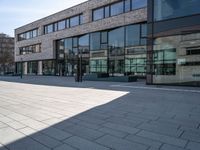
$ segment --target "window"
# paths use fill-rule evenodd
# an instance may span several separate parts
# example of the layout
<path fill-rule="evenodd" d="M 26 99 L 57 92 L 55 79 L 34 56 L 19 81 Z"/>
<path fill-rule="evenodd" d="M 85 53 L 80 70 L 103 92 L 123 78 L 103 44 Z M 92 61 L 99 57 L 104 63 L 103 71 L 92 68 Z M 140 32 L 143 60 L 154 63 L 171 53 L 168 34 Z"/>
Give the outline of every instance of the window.
<path fill-rule="evenodd" d="M 94 32 L 96 33 L 91 33 L 90 36 L 90 50 L 92 51 L 96 50 L 100 50 L 101 49 L 100 46 L 100 39 L 101 41 L 100 36 L 100 32 Z"/>
<path fill-rule="evenodd" d="M 100 8 L 98 9 L 93 11 L 93 21 L 99 20 L 104 18 L 104 8 Z"/>
<path fill-rule="evenodd" d="M 106 30 L 105 32 L 101 32 L 101 43 L 108 43 L 108 36 Z"/>
<path fill-rule="evenodd" d="M 40 53 L 41 51 L 41 44 L 34 44 L 36 45 L 32 45 L 24 47 L 20 47 L 19 50 L 19 54 L 22 55 L 34 53 Z"/>
<path fill-rule="evenodd" d="M 127 12 L 131 10 L 131 0 L 125 0 L 125 12 Z"/>
<path fill-rule="evenodd" d="M 80 17 L 80 24 L 83 24 L 84 23 L 83 14 L 81 14 Z"/>
<path fill-rule="evenodd" d="M 24 33 L 18 34 L 18 41 L 20 41 L 30 39 L 38 36 L 38 29 L 35 29 Z"/>
<path fill-rule="evenodd" d="M 70 22 L 68 18 L 66 21 L 66 28 L 70 28 Z"/>
<path fill-rule="evenodd" d="M 126 46 L 129 46 L 140 45 L 140 26 L 139 24 L 137 25 L 131 25 L 126 27 Z"/>
<path fill-rule="evenodd" d="M 108 39 L 109 45 L 109 50 L 110 56 L 123 55 L 124 53 L 124 33 L 125 35 L 124 31 L 124 27 L 120 27 L 122 28 L 118 28 L 110 31 L 109 34 L 109 41 Z"/>
<path fill-rule="evenodd" d="M 94 60 L 90 60 L 90 72 L 93 73 L 107 73 L 107 60 L 105 59 L 96 59 Z"/>
<path fill-rule="evenodd" d="M 65 29 L 65 22 L 66 24 L 65 20 L 58 22 L 58 30 L 62 30 Z"/>
<path fill-rule="evenodd" d="M 105 18 L 110 17 L 110 6 L 106 6 L 105 9 Z"/>
<path fill-rule="evenodd" d="M 157 21 L 174 18 L 180 17 L 187 16 L 195 14 L 199 14 L 200 12 L 199 5 L 200 7 L 200 1 L 198 0 L 154 0 L 154 20 Z"/>
<path fill-rule="evenodd" d="M 124 7 L 123 2 L 124 1 L 117 3 L 111 5 L 111 16 L 117 15 L 123 13 L 123 9 L 124 9 L 123 5 Z"/>
<path fill-rule="evenodd" d="M 42 62 L 43 68 L 42 66 L 43 75 L 55 75 L 55 61 L 51 60 L 47 60 Z"/>
<path fill-rule="evenodd" d="M 175 75 L 176 73 L 176 49 L 168 49 L 164 50 L 154 51 L 154 71 L 156 75 Z"/>
<path fill-rule="evenodd" d="M 148 6 L 147 5 L 147 0 L 132 0 L 132 9 L 135 10 L 133 9 L 138 9 L 144 7 Z"/>
<path fill-rule="evenodd" d="M 37 37 L 38 35 L 38 30 L 33 30 L 33 35 L 32 33 L 33 37 Z"/>
<path fill-rule="evenodd" d="M 79 38 L 79 50 L 83 53 L 89 53 L 89 34 L 82 36 Z"/>
<path fill-rule="evenodd" d="M 125 72 L 129 74 L 133 74 L 133 75 L 137 73 L 137 74 L 146 73 L 146 58 L 142 58 L 143 57 L 139 58 L 126 58 L 125 61 Z"/>
<path fill-rule="evenodd" d="M 79 16 L 75 16 L 75 17 L 70 18 L 70 27 L 73 27 L 79 25 Z"/>
<path fill-rule="evenodd" d="M 200 47 L 188 47 L 190 48 L 186 48 L 186 55 L 200 55 Z"/>
<path fill-rule="evenodd" d="M 52 24 L 45 26 L 45 34 L 52 33 L 53 31 L 53 24 Z"/>

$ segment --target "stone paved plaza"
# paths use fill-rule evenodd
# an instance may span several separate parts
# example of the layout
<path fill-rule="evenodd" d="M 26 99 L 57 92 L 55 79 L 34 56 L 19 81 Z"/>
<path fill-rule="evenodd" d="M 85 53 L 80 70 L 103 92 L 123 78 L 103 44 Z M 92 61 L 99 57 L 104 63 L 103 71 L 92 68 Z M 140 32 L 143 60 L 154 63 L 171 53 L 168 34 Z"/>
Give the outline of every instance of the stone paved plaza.
<path fill-rule="evenodd" d="M 75 83 L 73 78 L 60 77 L 25 77 L 21 79 L 18 77 L 0 77 L 0 150 L 200 150 L 200 88 L 184 87 L 158 86 L 147 86 L 142 82 L 131 83 L 101 82 L 91 82 Z"/>

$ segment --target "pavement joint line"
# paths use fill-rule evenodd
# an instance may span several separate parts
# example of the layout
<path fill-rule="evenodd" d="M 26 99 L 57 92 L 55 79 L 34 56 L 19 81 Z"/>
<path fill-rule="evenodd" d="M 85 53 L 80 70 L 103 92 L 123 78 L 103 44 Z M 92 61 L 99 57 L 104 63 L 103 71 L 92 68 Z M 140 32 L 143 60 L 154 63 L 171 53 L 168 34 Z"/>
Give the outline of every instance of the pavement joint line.
<path fill-rule="evenodd" d="M 153 90 L 169 91 L 178 92 L 187 92 L 196 93 L 200 93 L 200 90 L 191 90 L 177 89 L 173 88 L 175 89 L 171 88 L 173 89 L 168 88 L 164 88 L 150 87 L 145 87 L 135 86 L 131 86 L 117 85 L 111 85 L 111 87 L 118 87 L 127 88 L 138 89 Z"/>

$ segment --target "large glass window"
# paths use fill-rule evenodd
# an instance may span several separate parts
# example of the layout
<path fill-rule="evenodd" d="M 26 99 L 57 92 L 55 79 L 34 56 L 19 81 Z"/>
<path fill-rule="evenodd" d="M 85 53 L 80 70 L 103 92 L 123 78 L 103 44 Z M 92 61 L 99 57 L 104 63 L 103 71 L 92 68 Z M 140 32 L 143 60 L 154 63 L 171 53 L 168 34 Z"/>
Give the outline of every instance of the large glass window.
<path fill-rule="evenodd" d="M 92 51 L 96 50 L 100 50 L 100 32 L 94 32 L 96 33 L 91 33 L 90 36 L 90 50 Z"/>
<path fill-rule="evenodd" d="M 106 73 L 107 71 L 107 59 L 96 59 L 94 60 L 90 60 L 90 72 L 93 73 Z"/>
<path fill-rule="evenodd" d="M 93 11 L 93 19 L 94 21 L 99 20 L 104 18 L 104 6 L 103 8 L 99 8 L 99 9 Z"/>
<path fill-rule="evenodd" d="M 125 35 L 124 31 L 124 27 L 120 27 L 122 28 L 118 28 L 110 31 L 109 34 L 109 51 L 110 55 L 114 55 L 112 56 L 119 55 L 123 55 L 124 53 L 124 33 Z"/>
<path fill-rule="evenodd" d="M 130 46 L 139 45 L 140 43 L 140 26 L 139 24 L 137 25 L 131 25 L 126 27 L 126 46 Z"/>
<path fill-rule="evenodd" d="M 42 71 L 43 69 L 43 75 L 55 75 L 55 61 L 51 60 L 47 60 L 42 62 L 43 67 Z"/>
<path fill-rule="evenodd" d="M 173 18 L 186 16 L 200 13 L 200 1 L 198 0 L 154 0 L 154 20 L 157 21 Z"/>
<path fill-rule="evenodd" d="M 147 0 L 132 0 L 132 9 L 138 9 L 144 7 L 148 6 L 147 5 Z"/>
<path fill-rule="evenodd" d="M 62 30 L 65 29 L 65 28 L 66 24 L 65 26 L 66 22 L 65 20 L 62 21 L 58 22 L 58 30 Z"/>
<path fill-rule="evenodd" d="M 38 29 L 35 29 L 24 33 L 18 34 L 18 41 L 20 41 L 30 39 L 38 36 Z"/>
<path fill-rule="evenodd" d="M 89 53 L 89 34 L 82 36 L 79 38 L 79 51 L 82 53 Z"/>
<path fill-rule="evenodd" d="M 117 15 L 123 13 L 124 7 L 123 3 L 124 4 L 123 0 L 122 2 L 119 2 L 115 4 L 111 5 L 111 16 Z"/>
<path fill-rule="evenodd" d="M 126 73 L 135 75 L 136 74 L 142 74 L 146 73 L 146 58 L 142 58 L 142 57 L 140 58 L 126 58 L 125 61 L 125 71 Z"/>
<path fill-rule="evenodd" d="M 75 16 L 75 17 L 70 18 L 70 27 L 73 27 L 79 25 L 79 16 Z"/>
<path fill-rule="evenodd" d="M 34 61 L 35 62 L 28 62 L 27 65 L 27 73 L 29 74 L 33 74 L 37 75 L 38 71 L 38 62 Z"/>

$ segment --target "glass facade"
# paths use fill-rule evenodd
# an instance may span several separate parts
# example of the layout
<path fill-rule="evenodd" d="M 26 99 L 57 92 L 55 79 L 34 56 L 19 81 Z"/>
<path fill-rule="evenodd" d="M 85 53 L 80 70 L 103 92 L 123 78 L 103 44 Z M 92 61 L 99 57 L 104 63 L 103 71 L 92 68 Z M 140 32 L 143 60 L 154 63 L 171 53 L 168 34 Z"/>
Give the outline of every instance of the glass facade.
<path fill-rule="evenodd" d="M 153 64 L 154 68 L 154 73 L 153 82 L 156 83 L 188 83 L 199 82 L 200 80 L 200 52 L 199 54 L 200 46 L 200 33 L 192 33 L 188 34 L 178 35 L 164 37 L 156 38 L 154 42 L 154 54 L 153 58 L 154 58 Z"/>
<path fill-rule="evenodd" d="M 199 10 L 200 5 L 200 1 L 198 0 L 154 0 L 154 19 L 155 21 L 159 21 L 168 19 L 182 17 L 191 15 L 198 14 L 200 13 L 200 8 Z M 137 0 L 139 1 L 141 0 Z"/>
<path fill-rule="evenodd" d="M 145 76 L 146 70 L 146 24 L 142 23 L 143 24 L 136 24 L 103 31 L 96 32 L 76 37 L 69 38 L 63 39 L 57 41 L 57 48 L 58 70 L 58 74 L 67 75 L 75 75 L 77 71 L 78 63 L 78 58 L 81 58 L 82 70 L 83 74 L 96 73 L 106 73 L 112 76 L 137 75 Z"/>

